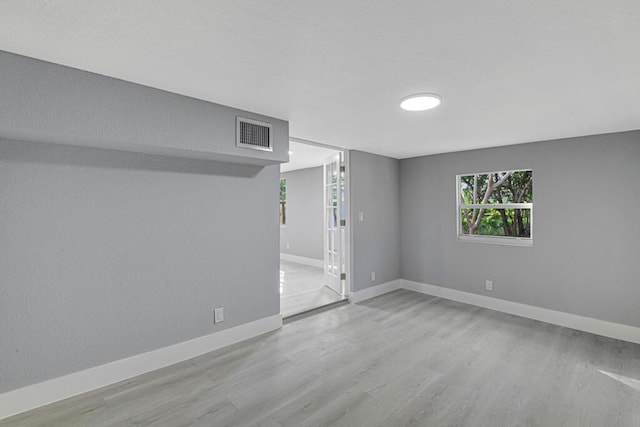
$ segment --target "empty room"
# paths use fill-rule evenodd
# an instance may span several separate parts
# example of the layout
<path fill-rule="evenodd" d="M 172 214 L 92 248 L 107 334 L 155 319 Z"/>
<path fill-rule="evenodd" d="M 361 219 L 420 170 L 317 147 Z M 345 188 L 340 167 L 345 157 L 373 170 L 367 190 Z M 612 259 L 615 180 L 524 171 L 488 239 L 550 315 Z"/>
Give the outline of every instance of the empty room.
<path fill-rule="evenodd" d="M 636 0 L 483 1 L 151 1 L 9 0 L 0 2 L 0 426 L 640 426 L 640 196 L 640 3 Z M 302 161 L 311 152 L 320 153 L 311 163 Z"/>

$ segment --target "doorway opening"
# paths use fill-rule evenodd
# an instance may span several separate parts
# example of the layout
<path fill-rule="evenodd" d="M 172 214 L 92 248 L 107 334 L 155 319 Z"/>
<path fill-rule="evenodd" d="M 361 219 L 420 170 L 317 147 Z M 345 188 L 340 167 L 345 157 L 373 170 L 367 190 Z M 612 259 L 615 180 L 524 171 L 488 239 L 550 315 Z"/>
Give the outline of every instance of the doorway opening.
<path fill-rule="evenodd" d="M 288 318 L 344 301 L 348 298 L 348 235 L 346 219 L 348 215 L 348 179 L 347 160 L 348 152 L 332 147 L 299 140 L 290 140 L 290 162 L 281 165 L 280 182 L 280 306 L 283 317 Z"/>

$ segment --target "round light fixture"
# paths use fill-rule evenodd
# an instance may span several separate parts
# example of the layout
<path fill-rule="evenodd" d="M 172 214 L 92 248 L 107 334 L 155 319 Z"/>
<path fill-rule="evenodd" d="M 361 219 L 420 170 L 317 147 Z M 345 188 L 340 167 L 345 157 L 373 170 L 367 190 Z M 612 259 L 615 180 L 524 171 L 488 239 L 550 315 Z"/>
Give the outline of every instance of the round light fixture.
<path fill-rule="evenodd" d="M 288 151 L 288 154 L 289 156 L 293 154 L 293 151 Z"/>
<path fill-rule="evenodd" d="M 441 99 L 439 95 L 435 94 L 425 93 L 420 94 L 416 94 L 408 96 L 402 99 L 400 105 L 402 109 L 409 111 L 422 111 L 431 109 L 436 107 L 440 105 Z"/>

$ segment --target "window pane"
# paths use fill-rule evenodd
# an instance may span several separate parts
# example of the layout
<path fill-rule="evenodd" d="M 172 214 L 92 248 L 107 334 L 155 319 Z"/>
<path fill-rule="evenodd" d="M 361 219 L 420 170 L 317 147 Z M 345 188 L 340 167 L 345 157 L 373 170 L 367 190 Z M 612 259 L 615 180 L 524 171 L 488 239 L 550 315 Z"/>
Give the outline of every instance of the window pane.
<path fill-rule="evenodd" d="M 286 179 L 280 179 L 280 210 L 279 214 L 280 218 L 280 225 L 285 225 L 286 223 Z"/>
<path fill-rule="evenodd" d="M 280 182 L 280 200 L 281 202 L 286 200 L 286 179 L 281 179 Z"/>
<path fill-rule="evenodd" d="M 465 234 L 489 236 L 499 236 L 522 237 L 531 238 L 531 209 L 525 208 L 521 209 L 460 209 L 461 233 Z"/>
<path fill-rule="evenodd" d="M 460 176 L 460 194 L 463 204 L 492 204 L 515 203 L 533 203 L 533 171 L 510 171 L 508 172 L 495 172 L 484 174 L 464 175 Z"/>

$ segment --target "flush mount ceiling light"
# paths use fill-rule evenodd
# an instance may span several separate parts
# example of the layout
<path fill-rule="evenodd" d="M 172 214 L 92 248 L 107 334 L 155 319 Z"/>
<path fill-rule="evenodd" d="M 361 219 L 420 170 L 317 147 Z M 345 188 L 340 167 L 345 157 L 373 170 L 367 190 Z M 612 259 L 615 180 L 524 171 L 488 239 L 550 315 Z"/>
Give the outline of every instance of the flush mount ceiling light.
<path fill-rule="evenodd" d="M 400 105 L 402 109 L 409 111 L 422 111 L 431 109 L 436 107 L 440 105 L 441 99 L 439 95 L 435 94 L 425 93 L 420 94 L 416 94 L 408 96 L 402 99 Z"/>
<path fill-rule="evenodd" d="M 293 153 L 293 151 L 288 151 L 288 155 L 292 155 Z"/>

